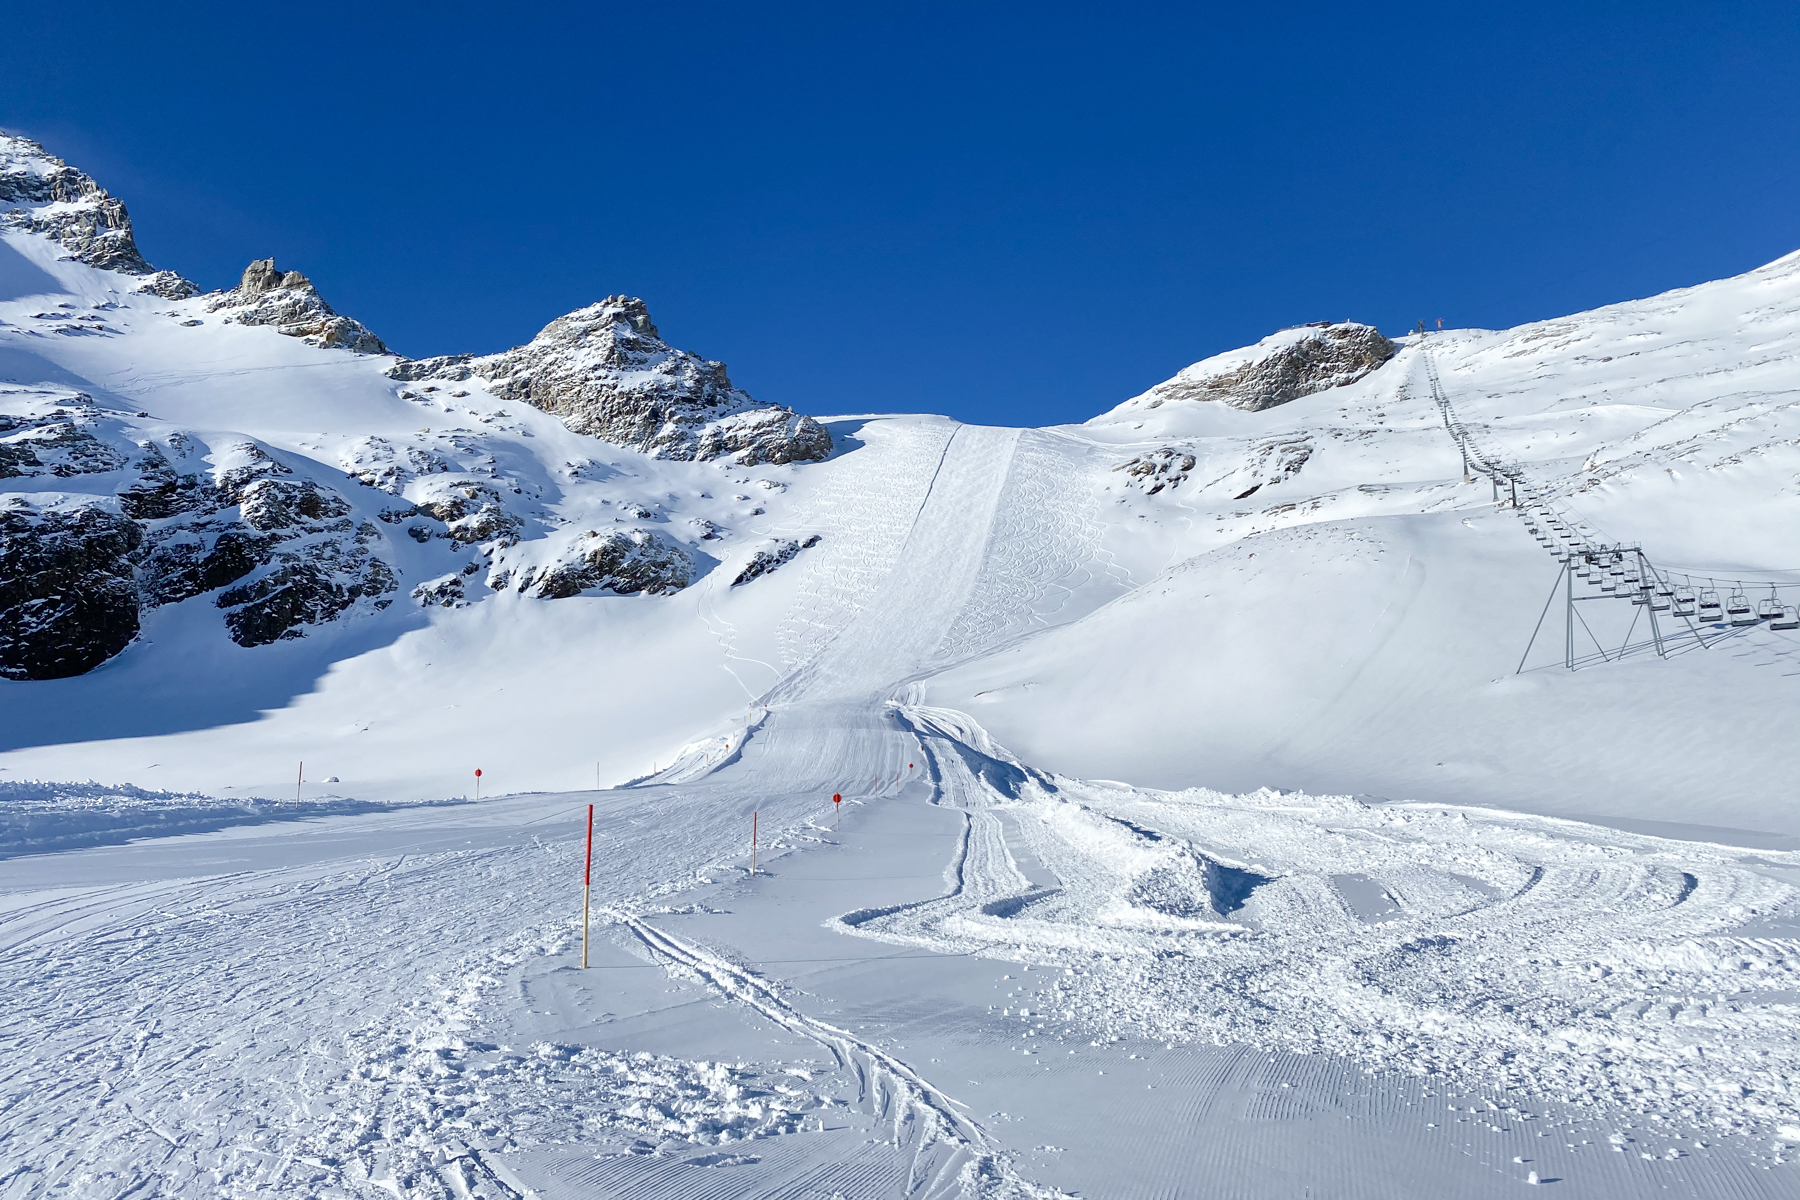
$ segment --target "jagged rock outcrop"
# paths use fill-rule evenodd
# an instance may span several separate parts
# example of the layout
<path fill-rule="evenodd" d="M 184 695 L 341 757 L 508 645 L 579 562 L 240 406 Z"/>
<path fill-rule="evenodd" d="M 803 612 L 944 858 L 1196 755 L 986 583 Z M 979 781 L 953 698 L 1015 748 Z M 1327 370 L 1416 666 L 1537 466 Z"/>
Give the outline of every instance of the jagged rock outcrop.
<path fill-rule="evenodd" d="M 516 544 L 523 520 L 507 509 L 497 490 L 487 484 L 465 479 L 432 480 L 427 494 L 415 504 L 414 511 L 443 523 L 446 527 L 435 534 L 465 545 L 489 543 L 498 550 Z"/>
<path fill-rule="evenodd" d="M 97 502 L 59 509 L 40 508 L 14 495 L 0 509 L 0 676 L 17 680 L 58 679 L 85 673 L 124 649 L 139 631 L 138 593 L 129 556 L 142 539 L 139 524 Z"/>
<path fill-rule="evenodd" d="M 803 540 L 786 540 L 758 549 L 749 562 L 733 580 L 731 586 L 740 586 L 775 570 L 795 557 L 803 550 L 817 545 L 821 539 L 820 535 L 814 534 Z"/>
<path fill-rule="evenodd" d="M 590 589 L 607 589 L 619 594 L 669 594 L 687 587 L 694 577 L 694 563 L 687 553 L 651 530 L 586 531 L 558 560 L 546 566 L 522 569 L 514 579 L 489 578 L 489 584 L 497 589 L 509 583 L 523 594 L 544 599 L 568 598 Z"/>
<path fill-rule="evenodd" d="M 209 311 L 226 313 L 227 319 L 246 326 L 272 326 L 279 332 L 323 348 L 343 348 L 363 353 L 384 354 L 388 352 L 383 341 L 359 322 L 334 312 L 307 277 L 296 271 L 280 272 L 273 258 L 253 261 L 246 269 L 237 288 L 220 293 L 206 304 Z"/>
<path fill-rule="evenodd" d="M 89 177 L 28 139 L 0 133 L 0 209 L 0 226 L 43 235 L 57 242 L 69 258 L 100 269 L 150 277 L 142 288 L 174 299 L 173 293 L 196 294 L 193 285 L 172 272 L 158 272 L 144 260 L 135 243 L 130 219 L 124 204 Z"/>
<path fill-rule="evenodd" d="M 572 430 L 658 457 L 706 460 L 728 457 L 743 465 L 823 460 L 832 451 L 829 433 L 816 421 L 782 406 L 760 404 L 730 382 L 724 365 L 669 346 L 660 336 L 642 300 L 617 295 L 552 321 L 529 344 L 486 358 L 458 355 L 398 364 L 387 373 L 398 380 L 479 378 L 495 395 L 523 401 L 560 417 Z"/>
<path fill-rule="evenodd" d="M 1320 322 L 1278 332 L 1250 347 L 1218 355 L 1189 366 L 1175 376 L 1120 406 L 1118 413 L 1155 409 L 1169 402 L 1216 401 L 1247 411 L 1262 411 L 1330 388 L 1350 384 L 1380 367 L 1396 353 L 1399 347 L 1372 327 L 1352 322 Z"/>
<path fill-rule="evenodd" d="M 301 477 L 252 441 L 209 448 L 180 432 L 136 445 L 128 439 L 117 417 L 101 410 L 87 394 L 41 388 L 0 390 L 0 479 L 25 481 L 0 499 L 0 675 L 24 679 L 57 678 L 90 670 L 130 644 L 143 611 L 214 592 L 232 638 L 247 647 L 303 634 L 304 627 L 335 619 L 363 601 L 371 610 L 386 607 L 398 585 L 392 568 L 378 552 L 384 540 L 374 524 L 353 520 L 351 506 L 335 490 Z M 41 495 L 77 486 L 91 494 L 45 503 Z"/>
<path fill-rule="evenodd" d="M 1208 464 L 1209 475 L 1199 486 L 1205 491 L 1223 486 L 1231 499 L 1245 500 L 1265 486 L 1280 483 L 1298 475 L 1315 452 L 1310 435 L 1291 434 L 1255 442 L 1246 447 L 1243 457 L 1221 463 L 1216 455 Z M 1153 496 L 1166 488 L 1177 489 L 1190 480 L 1199 462 L 1193 445 L 1162 446 L 1153 451 L 1139 454 L 1112 469 L 1123 473 L 1125 486 Z"/>

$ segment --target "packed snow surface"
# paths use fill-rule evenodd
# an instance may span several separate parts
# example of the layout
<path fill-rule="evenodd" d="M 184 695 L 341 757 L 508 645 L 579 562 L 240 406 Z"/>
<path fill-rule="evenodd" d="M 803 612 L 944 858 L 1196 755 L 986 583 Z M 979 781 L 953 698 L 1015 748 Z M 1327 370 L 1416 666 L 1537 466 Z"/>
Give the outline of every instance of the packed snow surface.
<path fill-rule="evenodd" d="M 50 197 L 0 231 L 0 379 L 9 513 L 96 513 L 199 558 L 250 529 L 271 556 L 235 581 L 139 600 L 139 632 L 82 674 L 0 681 L 1 1196 L 1502 1196 L 1535 1182 L 1594 1197 L 1792 1195 L 1800 1114 L 1800 828 L 1792 788 L 1800 632 L 1675 613 L 1677 592 L 1741 594 L 1779 609 L 1800 599 L 1800 254 L 1741 277 L 1509 331 L 1445 331 L 1307 378 L 1316 389 L 1260 411 L 1164 387 L 1078 427 L 1001 430 L 926 416 L 823 417 L 832 451 L 821 463 L 655 457 L 593 438 L 480 382 L 394 378 L 395 358 L 218 317 L 214 302 L 74 257 Z M 264 606 L 269 641 L 246 645 L 232 592 L 317 567 L 308 605 Z M 1640 547 L 1671 600 L 1615 585 L 1604 564 L 1564 574 L 1574 544 Z M 97 569 L 117 588 L 195 578 L 134 550 Z M 1317 335 L 1300 330 L 1183 373 L 1213 381 Z M 593 860 L 585 940 L 582 879 L 591 804 Z M 393 585 L 350 595 L 378 561 Z M 1517 468 L 1504 491 L 1480 466 Z"/>

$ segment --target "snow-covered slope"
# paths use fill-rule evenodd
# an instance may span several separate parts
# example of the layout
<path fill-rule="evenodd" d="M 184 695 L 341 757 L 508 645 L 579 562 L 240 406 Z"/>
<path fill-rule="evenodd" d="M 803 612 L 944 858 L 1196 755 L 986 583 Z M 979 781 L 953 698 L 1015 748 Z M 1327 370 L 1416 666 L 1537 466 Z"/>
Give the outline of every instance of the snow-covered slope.
<path fill-rule="evenodd" d="M 1564 671 L 1566 604 L 1545 605 L 1560 569 L 1485 477 L 1464 484 L 1462 463 L 1430 391 L 1422 356 L 1432 355 L 1459 420 L 1598 542 L 1636 544 L 1675 582 L 1800 602 L 1800 254 L 1744 276 L 1505 332 L 1455 331 L 1416 340 L 1375 374 L 1266 412 L 1242 415 L 1193 401 L 1116 411 L 1068 434 L 1118 445 L 1126 464 L 1106 486 L 1112 548 L 1146 586 L 1092 617 L 934 680 L 933 698 L 968 710 L 1027 759 L 1067 771 L 1182 785 L 1345 787 L 1397 798 L 1461 799 L 1523 808 L 1800 830 L 1786 799 L 1784 745 L 1800 679 L 1800 642 L 1791 630 L 1703 628 L 1659 614 L 1672 656 L 1655 657 L 1643 608 L 1620 602 L 1577 608 L 1576 650 L 1599 670 Z M 1619 651 L 1629 633 L 1636 649 L 1615 665 L 1594 656 Z"/>
<path fill-rule="evenodd" d="M 1789 799 L 1800 631 L 1676 617 L 1677 589 L 1795 600 L 1800 578 L 1800 254 L 1740 277 L 1508 331 L 1449 331 L 1393 342 L 1353 322 L 1302 326 L 1196 365 L 1079 427 L 1002 430 L 927 416 L 806 417 L 747 397 L 716 364 L 667 345 L 640 301 L 611 296 L 504 354 L 407 361 L 270 259 L 211 297 L 140 262 L 118 203 L 28 142 L 0 141 L 13 215 L 0 228 L 0 786 L 4 856 L 86 840 L 98 849 L 9 859 L 0 942 L 27 962 L 0 1026 L 33 1048 L 0 1129 L 38 1182 L 193 1194 L 303 1187 L 358 1195 L 657 1194 L 1270 1194 L 1269 1179 L 1356 1196 L 1500 1194 L 1539 1170 L 1618 1198 L 1678 1185 L 1710 1194 L 1781 1195 L 1780 1139 L 1800 1140 L 1792 1027 L 1800 821 Z M 597 803 L 597 972 L 572 971 L 571 866 L 584 804 Z M 1571 584 L 1553 548 L 1642 547 L 1652 591 L 1607 591 L 1609 561 Z M 173 1036 L 44 1015 L 43 987 L 180 1025 Z M 298 932 L 306 947 L 223 988 L 195 964 L 252 962 Z M 217 828 L 228 811 L 244 823 L 220 834 L 106 846 L 156 827 Z M 82 939 L 132 940 L 135 969 L 120 975 Z M 479 766 L 486 803 L 398 807 L 470 795 Z M 121 1115 L 62 1133 L 87 1110 Z"/>

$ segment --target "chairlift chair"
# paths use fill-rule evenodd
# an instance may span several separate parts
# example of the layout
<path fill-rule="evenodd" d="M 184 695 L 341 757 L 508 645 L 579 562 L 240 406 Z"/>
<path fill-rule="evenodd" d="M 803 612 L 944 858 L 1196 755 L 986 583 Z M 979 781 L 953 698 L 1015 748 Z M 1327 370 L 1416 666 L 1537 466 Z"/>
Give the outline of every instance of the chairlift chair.
<path fill-rule="evenodd" d="M 1658 583 L 1652 588 L 1652 608 L 1656 611 L 1666 611 L 1670 609 L 1674 590 L 1666 584 Z"/>
<path fill-rule="evenodd" d="M 1752 626 L 1758 623 L 1758 618 L 1747 597 L 1742 592 L 1733 592 L 1729 598 L 1726 609 L 1732 625 L 1738 627 Z"/>
<path fill-rule="evenodd" d="M 1771 621 L 1778 618 L 1783 613 L 1783 606 L 1772 596 L 1759 602 L 1757 606 L 1756 616 L 1758 621 Z"/>
<path fill-rule="evenodd" d="M 1673 599 L 1673 616 L 1690 617 L 1696 615 L 1697 601 L 1693 591 L 1686 589 L 1674 593 Z"/>
<path fill-rule="evenodd" d="M 1698 605 L 1698 616 L 1702 622 L 1711 622 L 1722 621 L 1724 614 L 1724 608 L 1715 590 L 1705 590 L 1700 595 Z"/>
<path fill-rule="evenodd" d="M 1773 630 L 1791 630 L 1800 629 L 1800 609 L 1793 606 L 1786 606 L 1781 608 L 1779 614 L 1770 620 L 1769 628 Z"/>

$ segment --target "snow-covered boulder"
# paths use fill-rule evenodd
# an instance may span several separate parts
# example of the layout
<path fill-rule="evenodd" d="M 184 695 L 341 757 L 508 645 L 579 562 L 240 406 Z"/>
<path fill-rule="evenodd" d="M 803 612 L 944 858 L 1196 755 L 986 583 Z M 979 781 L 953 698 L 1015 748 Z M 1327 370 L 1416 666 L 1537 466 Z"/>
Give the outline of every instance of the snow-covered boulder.
<path fill-rule="evenodd" d="M 572 430 L 657 457 L 703 461 L 728 457 L 742 465 L 818 461 L 831 454 L 830 434 L 815 420 L 778 405 L 761 404 L 731 383 L 724 364 L 672 347 L 662 340 L 642 300 L 616 295 L 552 321 L 529 344 L 492 356 L 459 355 L 398 363 L 388 374 L 399 380 L 480 378 L 494 395 L 525 402 L 561 418 Z"/>
<path fill-rule="evenodd" d="M 1386 363 L 1399 347 L 1373 327 L 1353 322 L 1320 322 L 1280 331 L 1251 346 L 1223 353 L 1190 365 L 1172 378 L 1123 403 L 1109 415 L 1125 415 L 1158 408 L 1168 403 L 1217 401 L 1245 411 L 1262 411 L 1324 390 L 1353 383 Z"/>
<path fill-rule="evenodd" d="M 687 587 L 694 577 L 694 564 L 687 552 L 653 531 L 638 528 L 620 531 L 588 531 L 575 540 L 560 556 L 545 566 L 524 568 L 511 582 L 522 594 L 545 599 L 568 598 L 590 589 L 606 589 L 619 594 L 669 594 Z M 504 582 L 490 578 L 490 585 Z"/>
<path fill-rule="evenodd" d="M 820 535 L 814 534 L 803 540 L 784 540 L 758 549 L 732 582 L 733 587 L 740 586 L 774 571 L 797 556 L 802 550 L 811 548 L 821 541 Z"/>
<path fill-rule="evenodd" d="M 254 261 L 247 267 L 237 287 L 218 294 L 206 304 L 209 311 L 223 312 L 228 320 L 244 326 L 272 326 L 279 332 L 324 348 L 338 347 L 364 353 L 383 354 L 389 352 L 381 339 L 356 320 L 337 314 L 302 273 L 295 271 L 280 272 L 272 258 Z"/>

